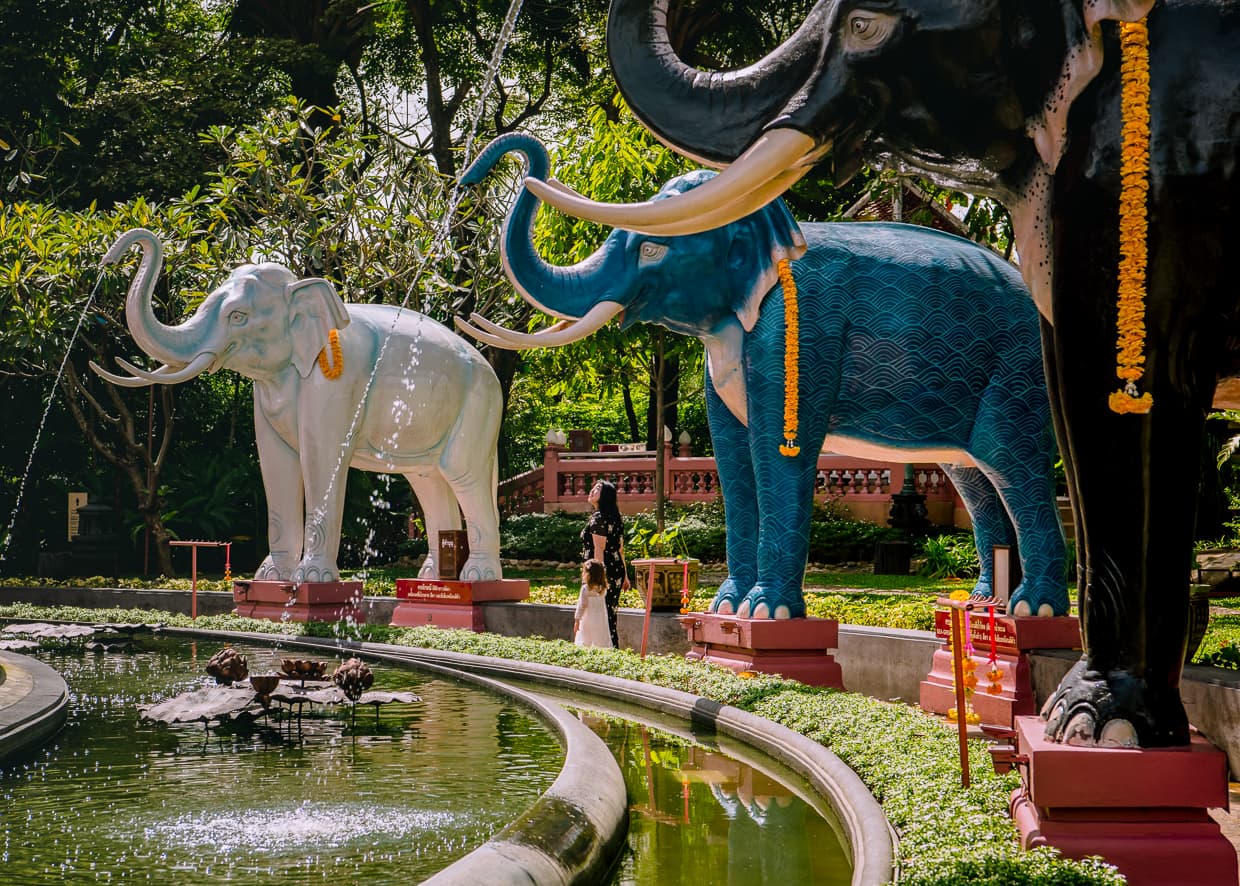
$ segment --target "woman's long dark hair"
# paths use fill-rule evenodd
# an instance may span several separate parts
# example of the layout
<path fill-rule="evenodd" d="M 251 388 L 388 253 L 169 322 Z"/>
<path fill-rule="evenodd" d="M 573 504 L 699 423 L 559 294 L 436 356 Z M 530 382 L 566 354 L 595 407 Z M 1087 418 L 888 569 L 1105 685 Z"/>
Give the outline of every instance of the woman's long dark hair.
<path fill-rule="evenodd" d="M 599 479 L 596 484 L 599 488 L 598 511 L 607 519 L 622 523 L 621 515 L 618 508 L 616 487 L 612 482 Z"/>

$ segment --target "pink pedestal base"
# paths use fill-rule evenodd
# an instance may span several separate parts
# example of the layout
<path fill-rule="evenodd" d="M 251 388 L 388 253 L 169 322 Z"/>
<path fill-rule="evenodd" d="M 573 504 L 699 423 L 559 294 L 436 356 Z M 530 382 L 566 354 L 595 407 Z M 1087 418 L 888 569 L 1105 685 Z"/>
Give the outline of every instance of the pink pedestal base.
<path fill-rule="evenodd" d="M 779 675 L 810 685 L 843 689 L 842 668 L 826 650 L 838 647 L 838 624 L 835 620 L 815 618 L 785 619 L 749 619 L 705 613 L 694 613 L 678 618 L 686 628 L 692 649 L 685 656 L 692 660 L 702 660 L 727 667 L 737 672 L 750 671 Z"/>
<path fill-rule="evenodd" d="M 359 581 L 311 582 L 295 585 L 291 582 L 263 580 L 236 580 L 232 586 L 237 615 L 280 621 L 286 620 L 298 622 L 316 621 L 331 622 L 348 619 L 361 623 L 366 619 L 360 606 L 363 583 Z"/>
<path fill-rule="evenodd" d="M 1019 716 L 1015 724 L 1017 753 L 1028 760 L 1021 764 L 1022 786 L 1011 796 L 1010 807 L 1024 849 L 1050 844 L 1072 859 L 1098 854 L 1125 874 L 1131 886 L 1163 886 L 1183 883 L 1198 886 L 1236 886 L 1238 875 L 1236 851 L 1206 810 L 1228 805 L 1227 761 L 1223 752 L 1197 734 L 1189 746 L 1169 749 L 1076 748 L 1050 742 L 1043 737 L 1045 723 L 1036 716 Z"/>
<path fill-rule="evenodd" d="M 391 621 L 394 626 L 431 626 L 466 629 L 478 632 L 485 631 L 484 613 L 481 604 L 485 602 L 516 601 L 527 599 L 529 595 L 529 580 L 507 579 L 474 582 L 433 579 L 397 579 L 397 603 Z"/>
<path fill-rule="evenodd" d="M 999 616 L 995 620 L 996 665 L 1005 673 L 1000 681 L 1001 693 L 991 694 L 987 690 L 991 682 L 985 678 L 989 667 L 990 637 L 989 616 L 983 612 L 973 612 L 970 623 L 978 683 L 970 702 L 983 724 L 1011 728 L 1016 716 L 1036 713 L 1036 703 L 1031 682 L 1027 651 L 1034 649 L 1081 649 L 1081 638 L 1078 619 L 1074 617 L 1051 618 Z M 936 611 L 936 634 L 945 644 L 934 653 L 931 671 L 920 685 L 920 707 L 927 712 L 941 715 L 956 706 L 950 636 L 950 612 L 941 609 Z"/>

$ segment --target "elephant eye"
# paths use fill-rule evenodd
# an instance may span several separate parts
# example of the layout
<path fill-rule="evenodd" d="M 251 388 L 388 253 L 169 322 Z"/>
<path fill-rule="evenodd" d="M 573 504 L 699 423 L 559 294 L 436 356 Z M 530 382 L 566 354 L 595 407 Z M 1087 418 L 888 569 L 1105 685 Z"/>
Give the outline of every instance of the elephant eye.
<path fill-rule="evenodd" d="M 239 310 L 234 310 L 229 315 L 229 324 L 232 326 L 241 326 L 246 324 L 248 318 L 246 312 Z"/>
<path fill-rule="evenodd" d="M 641 244 L 639 248 L 639 263 L 644 263 L 655 262 L 661 260 L 667 252 L 668 248 L 666 244 L 647 241 Z"/>
<path fill-rule="evenodd" d="M 843 38 L 844 49 L 848 51 L 865 51 L 875 49 L 884 42 L 894 31 L 898 18 L 894 15 L 864 10 L 855 10 L 849 14 L 845 23 Z"/>

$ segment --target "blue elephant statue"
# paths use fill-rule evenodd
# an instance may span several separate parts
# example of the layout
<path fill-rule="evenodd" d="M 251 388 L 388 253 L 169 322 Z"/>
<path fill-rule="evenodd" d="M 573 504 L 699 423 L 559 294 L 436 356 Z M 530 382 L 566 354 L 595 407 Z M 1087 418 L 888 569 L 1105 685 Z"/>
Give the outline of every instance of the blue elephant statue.
<path fill-rule="evenodd" d="M 702 340 L 707 353 L 706 404 L 726 510 L 728 573 L 711 605 L 712 611 L 754 618 L 805 616 L 803 586 L 818 455 L 821 449 L 871 458 L 938 461 L 957 487 L 972 518 L 982 569 L 975 594 L 992 594 L 994 544 L 1017 544 L 1024 578 L 1010 599 L 1013 613 L 1061 616 L 1069 610 L 1064 573 L 1065 548 L 1053 485 L 1054 439 L 1041 361 L 1037 312 L 1015 269 L 993 252 L 961 238 L 918 226 L 880 223 L 797 224 L 781 200 L 724 227 L 689 236 L 648 236 L 614 230 L 595 254 L 573 267 L 550 267 L 532 247 L 531 230 L 538 200 L 522 189 L 506 222 L 500 246 L 510 281 L 529 302 L 564 321 L 533 335 L 506 330 L 477 315 L 458 326 L 492 345 L 513 348 L 555 345 L 582 338 L 622 312 L 624 325 L 646 321 Z M 549 162 L 541 142 L 512 133 L 490 143 L 462 179 L 475 184 L 510 150 L 524 154 L 532 176 L 546 180 Z M 785 303 L 795 285 L 799 333 L 795 393 L 785 390 Z M 667 182 L 656 199 L 679 200 L 714 174 L 700 169 Z M 795 402 L 798 451 L 785 439 L 787 393 Z M 787 284 L 780 279 L 783 261 L 791 271 Z"/>
<path fill-rule="evenodd" d="M 1230 256 L 1240 218 L 1240 3 L 1235 0 L 909 0 L 818 0 L 792 37 L 761 60 L 728 73 L 699 70 L 677 58 L 668 35 L 668 5 L 650 0 L 612 0 L 607 29 L 608 53 L 617 82 L 634 114 L 666 144 L 724 172 L 690 202 L 595 205 L 551 182 L 526 182 L 542 198 L 577 217 L 652 234 L 691 234 L 745 217 L 822 162 L 842 184 L 865 162 L 925 176 L 941 184 L 999 199 L 1010 211 L 1022 271 L 1043 317 L 1044 364 L 1074 515 L 1081 624 L 1085 651 L 1045 708 L 1048 738 L 1070 744 L 1156 747 L 1189 744 L 1189 722 L 1179 690 L 1189 625 L 1189 584 L 1206 414 L 1211 406 L 1235 406 L 1240 388 L 1240 302 Z M 1135 295 L 1120 306 L 1117 278 L 1121 264 Z"/>
<path fill-rule="evenodd" d="M 91 362 L 93 371 L 117 385 L 176 384 L 225 367 L 253 379 L 257 448 L 267 501 L 270 551 L 254 575 L 259 581 L 326 582 L 339 580 L 337 562 L 348 468 L 405 475 L 423 508 L 429 538 L 459 526 L 464 512 L 471 553 L 459 572 L 463 580 L 500 579 L 496 447 L 502 410 L 501 385 L 486 359 L 463 339 L 421 313 L 389 305 L 345 304 L 327 279 L 297 277 L 286 267 L 273 263 L 242 265 L 205 298 L 191 318 L 173 327 L 159 322 L 150 301 L 162 264 L 162 246 L 153 232 L 138 228 L 122 233 L 102 262 L 114 263 L 136 244 L 143 255 L 126 297 L 126 322 L 137 346 L 164 365 L 150 372 L 118 359 L 129 376 L 113 375 Z M 419 575 L 438 578 L 438 554 L 433 543 Z"/>

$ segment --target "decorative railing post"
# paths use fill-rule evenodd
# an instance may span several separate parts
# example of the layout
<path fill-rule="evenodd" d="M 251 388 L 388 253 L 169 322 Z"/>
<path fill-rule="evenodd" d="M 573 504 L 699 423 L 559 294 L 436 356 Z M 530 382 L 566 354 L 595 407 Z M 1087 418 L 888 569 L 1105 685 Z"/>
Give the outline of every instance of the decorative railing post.
<path fill-rule="evenodd" d="M 561 499 L 559 481 L 560 460 L 559 455 L 566 447 L 562 444 L 548 440 L 545 445 L 544 452 L 544 473 L 543 488 L 544 510 L 554 510 L 547 506 L 557 504 Z"/>

